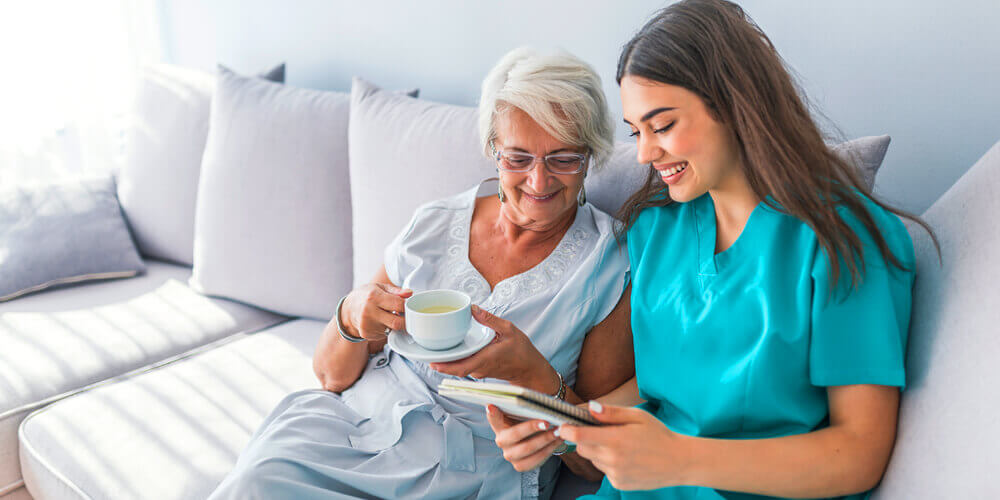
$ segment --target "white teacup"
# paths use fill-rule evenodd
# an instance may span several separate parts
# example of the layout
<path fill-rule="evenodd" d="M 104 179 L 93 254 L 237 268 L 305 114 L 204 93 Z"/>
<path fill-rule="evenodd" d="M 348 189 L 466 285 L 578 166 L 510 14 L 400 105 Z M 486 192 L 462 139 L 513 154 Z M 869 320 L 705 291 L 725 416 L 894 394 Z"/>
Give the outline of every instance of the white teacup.
<path fill-rule="evenodd" d="M 419 346 L 432 350 L 445 350 L 459 345 L 465 337 L 471 325 L 471 298 L 466 294 L 452 290 L 441 289 L 415 293 L 405 301 L 405 319 L 407 332 Z"/>

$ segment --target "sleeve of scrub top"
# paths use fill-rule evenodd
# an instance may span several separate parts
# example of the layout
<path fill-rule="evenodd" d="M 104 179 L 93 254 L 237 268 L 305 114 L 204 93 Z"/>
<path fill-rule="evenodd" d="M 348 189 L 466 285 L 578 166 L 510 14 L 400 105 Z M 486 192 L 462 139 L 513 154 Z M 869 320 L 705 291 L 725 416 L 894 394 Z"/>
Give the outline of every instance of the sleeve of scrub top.
<path fill-rule="evenodd" d="M 906 382 L 904 364 L 911 306 L 914 262 L 912 242 L 901 221 L 893 215 L 869 204 L 872 214 L 884 237 L 889 248 L 907 269 L 900 269 L 885 260 L 871 236 L 856 219 L 842 211 L 842 216 L 861 239 L 865 264 L 861 280 L 853 289 L 849 289 L 851 278 L 842 258 L 838 286 L 831 291 L 832 274 L 827 255 L 821 248 L 816 251 L 812 270 L 813 286 L 813 301 L 811 305 L 810 382 L 817 386 L 871 384 L 904 387 Z"/>

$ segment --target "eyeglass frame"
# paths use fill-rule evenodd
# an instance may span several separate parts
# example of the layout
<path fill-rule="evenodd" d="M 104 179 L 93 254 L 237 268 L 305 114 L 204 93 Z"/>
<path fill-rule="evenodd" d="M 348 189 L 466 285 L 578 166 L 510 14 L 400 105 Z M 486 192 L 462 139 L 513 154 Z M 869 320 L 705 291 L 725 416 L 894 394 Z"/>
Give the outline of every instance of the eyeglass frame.
<path fill-rule="evenodd" d="M 588 150 L 588 153 L 555 153 L 547 155 L 541 157 L 542 162 L 548 172 L 554 175 L 574 175 L 584 171 L 589 163 L 591 154 Z M 548 162 L 548 158 L 560 155 L 571 155 L 581 157 L 581 162 L 579 168 L 572 172 L 554 172 Z M 497 163 L 498 168 L 506 172 L 515 173 L 526 173 L 530 172 L 534 169 L 539 157 L 531 153 L 520 151 L 515 153 L 531 157 L 531 162 L 527 168 L 523 170 L 514 170 L 503 167 L 500 159 L 505 152 L 497 149 L 494 142 L 490 141 L 491 150 L 494 155 L 494 159 Z"/>

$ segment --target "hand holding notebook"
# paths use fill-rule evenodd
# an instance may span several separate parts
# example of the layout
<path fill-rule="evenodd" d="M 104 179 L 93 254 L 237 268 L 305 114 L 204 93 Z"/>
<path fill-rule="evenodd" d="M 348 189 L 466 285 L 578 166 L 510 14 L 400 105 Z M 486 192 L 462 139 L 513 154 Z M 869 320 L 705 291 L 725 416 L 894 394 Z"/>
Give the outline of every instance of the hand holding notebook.
<path fill-rule="evenodd" d="M 602 425 L 584 408 L 578 407 L 552 396 L 511 384 L 480 382 L 446 379 L 437 387 L 440 395 L 463 401 L 481 404 L 485 406 L 491 404 L 497 407 L 512 417 L 526 419 L 541 419 L 557 426 L 564 424 L 583 425 Z"/>

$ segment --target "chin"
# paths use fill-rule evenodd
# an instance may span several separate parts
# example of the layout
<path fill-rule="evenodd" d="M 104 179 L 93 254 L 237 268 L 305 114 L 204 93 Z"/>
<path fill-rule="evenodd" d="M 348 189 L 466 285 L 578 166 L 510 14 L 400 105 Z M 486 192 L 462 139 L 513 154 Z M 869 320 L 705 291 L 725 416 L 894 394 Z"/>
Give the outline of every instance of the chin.
<path fill-rule="evenodd" d="M 705 193 L 703 192 L 697 192 L 689 189 L 668 187 L 668 192 L 671 200 L 676 202 L 685 203 L 693 200 Z"/>

